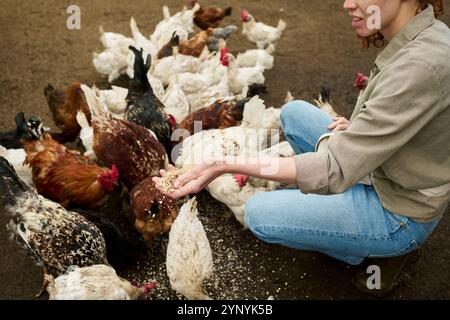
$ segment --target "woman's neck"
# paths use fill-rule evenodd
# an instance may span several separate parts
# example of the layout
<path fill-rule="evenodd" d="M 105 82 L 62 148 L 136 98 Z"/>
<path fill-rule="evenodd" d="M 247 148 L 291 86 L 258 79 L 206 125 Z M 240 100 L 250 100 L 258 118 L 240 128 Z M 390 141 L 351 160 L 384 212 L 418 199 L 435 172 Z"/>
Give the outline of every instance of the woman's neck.
<path fill-rule="evenodd" d="M 397 33 L 415 17 L 420 11 L 420 4 L 416 1 L 402 1 L 399 13 L 396 18 L 395 18 L 385 27 L 380 30 L 383 35 L 385 39 L 389 41 L 393 39 Z"/>

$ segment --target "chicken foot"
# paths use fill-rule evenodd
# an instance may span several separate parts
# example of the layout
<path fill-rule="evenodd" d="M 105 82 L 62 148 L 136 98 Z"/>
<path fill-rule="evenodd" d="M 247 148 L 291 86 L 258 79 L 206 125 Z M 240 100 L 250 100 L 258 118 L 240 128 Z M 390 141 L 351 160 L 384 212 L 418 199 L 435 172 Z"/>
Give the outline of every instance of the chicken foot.
<path fill-rule="evenodd" d="M 49 284 L 48 279 L 47 281 L 46 275 L 50 275 L 47 267 L 45 265 L 43 268 L 43 282 L 42 286 L 40 290 L 37 294 L 34 295 L 34 298 L 38 298 L 41 297 L 44 292 Z"/>

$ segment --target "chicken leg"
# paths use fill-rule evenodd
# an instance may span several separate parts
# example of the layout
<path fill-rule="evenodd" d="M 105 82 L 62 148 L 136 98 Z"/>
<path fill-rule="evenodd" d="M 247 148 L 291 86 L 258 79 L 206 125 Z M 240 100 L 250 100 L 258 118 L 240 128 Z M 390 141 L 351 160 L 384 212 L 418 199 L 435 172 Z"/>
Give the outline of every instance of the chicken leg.
<path fill-rule="evenodd" d="M 42 295 L 46 289 L 49 283 L 46 277 L 44 276 L 49 275 L 49 273 L 48 269 L 45 265 L 43 268 L 43 283 L 41 288 L 39 292 L 35 295 L 34 294 L 34 298 L 38 298 L 42 296 Z"/>

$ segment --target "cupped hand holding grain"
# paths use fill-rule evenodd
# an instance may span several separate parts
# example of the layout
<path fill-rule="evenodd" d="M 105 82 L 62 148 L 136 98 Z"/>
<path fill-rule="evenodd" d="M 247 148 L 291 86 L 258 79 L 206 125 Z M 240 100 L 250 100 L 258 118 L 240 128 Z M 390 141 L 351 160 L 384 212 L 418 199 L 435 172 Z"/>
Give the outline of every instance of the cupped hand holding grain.
<path fill-rule="evenodd" d="M 168 170 L 160 170 L 161 177 L 154 177 L 153 180 L 160 191 L 175 199 L 183 197 L 189 194 L 194 194 L 203 190 L 211 182 L 222 174 L 221 166 L 212 161 L 207 161 L 207 162 L 193 166 L 188 172 L 184 171 L 169 165 Z"/>

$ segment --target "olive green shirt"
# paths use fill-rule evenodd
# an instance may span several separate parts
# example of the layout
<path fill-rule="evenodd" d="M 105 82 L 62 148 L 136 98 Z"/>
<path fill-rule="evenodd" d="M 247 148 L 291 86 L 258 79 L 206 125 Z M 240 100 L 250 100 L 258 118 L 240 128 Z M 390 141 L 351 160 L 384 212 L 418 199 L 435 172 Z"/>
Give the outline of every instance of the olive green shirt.
<path fill-rule="evenodd" d="M 394 213 L 410 217 L 419 222 L 424 223 L 440 219 L 444 213 L 450 199 L 450 30 L 444 23 L 435 19 L 433 8 L 430 6 L 415 17 L 390 41 L 377 58 L 366 89 L 361 92 L 347 130 L 329 134 L 320 138 L 315 152 L 295 156 L 298 188 L 304 193 L 327 194 L 341 193 L 359 182 L 372 184 L 384 208 Z"/>

